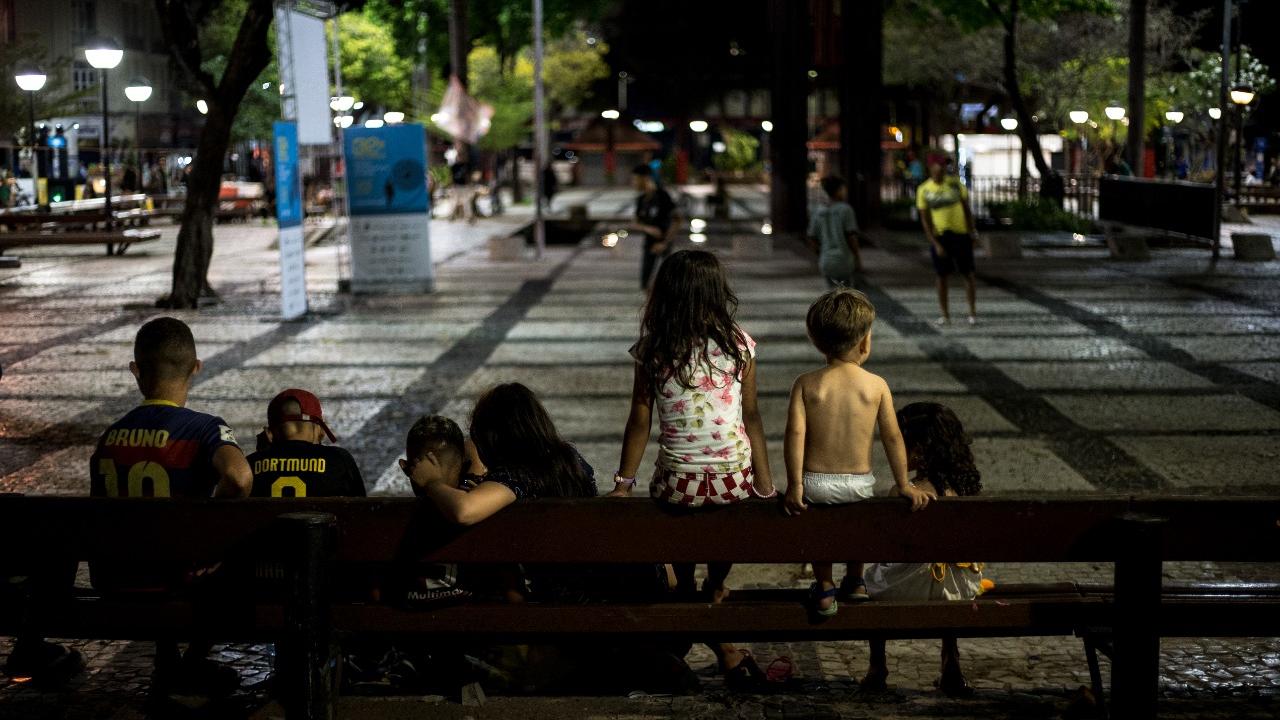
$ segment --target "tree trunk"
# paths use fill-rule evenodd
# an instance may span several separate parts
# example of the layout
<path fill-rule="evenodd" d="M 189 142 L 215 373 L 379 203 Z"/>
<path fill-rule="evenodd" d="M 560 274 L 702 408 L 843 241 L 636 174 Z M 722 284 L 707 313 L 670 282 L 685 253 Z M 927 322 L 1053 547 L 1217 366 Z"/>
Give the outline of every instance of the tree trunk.
<path fill-rule="evenodd" d="M 519 152 L 518 148 L 511 148 L 510 170 L 511 176 L 510 181 L 512 192 L 512 204 L 514 205 L 524 201 L 523 188 L 519 174 Z"/>
<path fill-rule="evenodd" d="M 1045 161 L 1036 126 L 1021 91 L 1017 73 L 1017 29 L 1019 13 L 1019 0 L 1011 0 L 1008 17 L 1003 18 L 1005 33 L 1003 47 L 1004 55 L 1003 72 L 1005 89 L 1018 121 L 1018 132 L 1024 147 L 1030 154 L 1041 179 L 1040 195 L 1061 205 L 1065 193 L 1061 176 Z"/>
<path fill-rule="evenodd" d="M 187 197 L 183 208 L 174 259 L 172 288 L 166 306 L 173 308 L 197 308 L 200 296 L 210 289 L 207 276 L 213 249 L 213 226 L 216 214 L 224 159 L 229 143 L 232 119 L 219 105 L 210 105 L 187 183 Z"/>
<path fill-rule="evenodd" d="M 774 130 L 770 139 L 771 168 L 770 218 L 776 236 L 800 240 L 807 227 L 807 98 L 809 81 L 806 74 L 812 62 L 810 46 L 808 3 L 791 0 L 768 0 L 769 18 L 773 41 L 770 110 Z"/>
<path fill-rule="evenodd" d="M 1145 58 L 1147 10 L 1147 0 L 1130 0 L 1129 72 L 1128 85 L 1129 125 L 1128 129 L 1127 148 L 1128 161 L 1136 176 L 1144 176 L 1145 158 L 1144 146 L 1145 140 L 1145 81 L 1146 63 Z"/>
<path fill-rule="evenodd" d="M 188 180 L 187 192 L 175 252 L 171 293 L 157 301 L 157 306 L 173 308 L 197 308 L 200 296 L 213 293 L 207 278 L 213 248 L 213 223 L 217 207 L 223 166 L 233 124 L 246 91 L 270 62 L 269 30 L 274 16 L 272 0 L 251 0 L 239 27 L 227 67 L 217 82 L 201 68 L 202 60 L 198 39 L 200 19 L 178 0 L 155 0 L 173 59 L 206 98 L 208 111 Z"/>
<path fill-rule="evenodd" d="M 465 89 L 468 85 L 468 58 L 470 47 L 470 38 L 468 30 L 468 0 L 451 0 L 448 26 L 450 45 L 450 61 L 452 74 L 457 76 Z"/>
<path fill-rule="evenodd" d="M 879 225 L 882 157 L 881 142 L 882 125 L 884 0 L 841 0 L 841 36 L 844 56 L 840 86 L 840 135 L 843 172 L 848 183 L 848 198 L 862 226 Z"/>

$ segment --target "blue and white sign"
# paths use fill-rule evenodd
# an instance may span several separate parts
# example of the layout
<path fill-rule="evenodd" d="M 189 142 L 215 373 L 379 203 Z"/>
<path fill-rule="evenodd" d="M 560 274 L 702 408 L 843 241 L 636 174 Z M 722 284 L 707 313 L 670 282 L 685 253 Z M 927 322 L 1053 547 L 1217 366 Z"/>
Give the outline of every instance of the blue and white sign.
<path fill-rule="evenodd" d="M 351 250 L 352 288 L 353 292 L 430 292 L 435 288 L 429 241 L 429 198 L 426 181 L 425 132 L 420 124 L 404 124 L 374 128 L 354 127 L 344 132 Z"/>
<path fill-rule="evenodd" d="M 280 255 L 282 317 L 288 321 L 307 314 L 307 303 L 305 268 L 305 247 L 303 233 L 303 211 L 298 150 L 297 124 L 290 121 L 276 121 L 274 125 L 274 171 Z"/>

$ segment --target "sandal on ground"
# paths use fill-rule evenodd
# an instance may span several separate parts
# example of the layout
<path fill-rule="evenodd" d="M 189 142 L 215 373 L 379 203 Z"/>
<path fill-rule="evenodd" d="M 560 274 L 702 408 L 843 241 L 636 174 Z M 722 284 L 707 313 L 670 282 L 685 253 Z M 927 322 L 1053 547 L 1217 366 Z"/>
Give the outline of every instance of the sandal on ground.
<path fill-rule="evenodd" d="M 818 621 L 829 619 L 837 615 L 839 603 L 836 598 L 839 593 L 838 587 L 822 591 L 820 583 L 815 582 L 810 587 L 807 605 L 811 617 Z M 821 608 L 820 601 L 831 598 L 831 605 L 826 608 Z"/>
<path fill-rule="evenodd" d="M 766 675 L 759 667 L 750 651 L 740 650 L 742 657 L 741 661 L 731 669 L 724 670 L 725 685 L 731 690 L 737 692 L 759 692 L 766 683 Z"/>
<path fill-rule="evenodd" d="M 860 578 L 853 578 L 846 576 L 840 584 L 838 598 L 843 601 L 853 603 L 867 602 L 871 599 L 864 580 Z"/>
<path fill-rule="evenodd" d="M 779 656 L 769 663 L 765 671 L 766 680 L 771 683 L 785 683 L 793 679 L 794 673 L 794 665 L 789 656 Z"/>
<path fill-rule="evenodd" d="M 29 640 L 17 642 L 4 667 L 4 674 L 11 678 L 29 678 L 39 686 L 48 687 L 60 685 L 84 670 L 85 664 L 81 653 L 43 640 Z"/>

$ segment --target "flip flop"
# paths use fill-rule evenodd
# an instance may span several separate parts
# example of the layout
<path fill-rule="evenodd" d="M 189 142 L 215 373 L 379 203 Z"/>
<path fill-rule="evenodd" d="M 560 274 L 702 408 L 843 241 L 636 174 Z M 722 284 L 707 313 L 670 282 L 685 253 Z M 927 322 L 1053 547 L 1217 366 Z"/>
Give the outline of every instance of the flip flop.
<path fill-rule="evenodd" d="M 794 672 L 794 665 L 789 656 L 779 656 L 769 663 L 765 671 L 766 680 L 771 683 L 784 683 L 792 679 Z"/>
<path fill-rule="evenodd" d="M 833 617 L 838 613 L 839 603 L 836 598 L 839 593 L 838 587 L 822 591 L 820 584 L 816 582 L 810 586 L 807 604 L 810 615 L 817 623 Z M 825 609 L 820 606 L 820 601 L 831 597 L 831 605 Z"/>
<path fill-rule="evenodd" d="M 845 577 L 840 584 L 838 598 L 847 602 L 856 603 L 866 602 L 871 599 L 867 591 L 865 582 L 862 578 L 853 579 L 849 577 Z"/>

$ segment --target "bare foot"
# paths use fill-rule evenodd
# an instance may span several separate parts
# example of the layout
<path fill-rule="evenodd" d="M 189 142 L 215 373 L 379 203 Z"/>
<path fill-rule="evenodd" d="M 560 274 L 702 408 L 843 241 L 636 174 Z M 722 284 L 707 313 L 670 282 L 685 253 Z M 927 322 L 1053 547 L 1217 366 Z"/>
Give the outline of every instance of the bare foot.
<path fill-rule="evenodd" d="M 712 603 L 720 603 L 727 599 L 730 596 L 731 592 L 727 587 L 722 586 L 718 588 L 707 588 L 704 586 L 703 591 L 709 594 Z"/>

